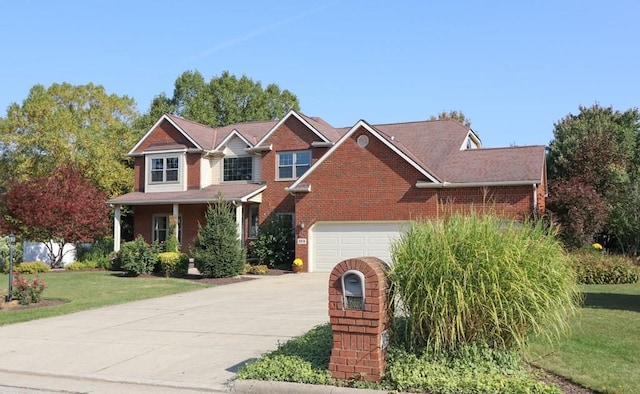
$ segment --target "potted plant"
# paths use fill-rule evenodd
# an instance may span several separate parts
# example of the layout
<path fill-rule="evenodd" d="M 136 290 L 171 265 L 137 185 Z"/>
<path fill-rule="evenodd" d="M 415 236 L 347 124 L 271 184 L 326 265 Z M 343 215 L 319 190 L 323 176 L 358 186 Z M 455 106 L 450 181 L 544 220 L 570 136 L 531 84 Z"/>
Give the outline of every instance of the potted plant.
<path fill-rule="evenodd" d="M 297 258 L 293 261 L 292 266 L 292 270 L 294 273 L 298 273 L 302 272 L 303 264 L 303 260 L 299 258 Z"/>

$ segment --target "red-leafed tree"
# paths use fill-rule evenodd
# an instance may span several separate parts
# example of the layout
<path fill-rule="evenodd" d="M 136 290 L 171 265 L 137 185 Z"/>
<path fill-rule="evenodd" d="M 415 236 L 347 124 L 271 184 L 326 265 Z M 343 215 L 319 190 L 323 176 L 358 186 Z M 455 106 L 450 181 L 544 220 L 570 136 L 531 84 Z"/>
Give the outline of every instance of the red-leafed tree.
<path fill-rule="evenodd" d="M 96 238 L 107 234 L 110 227 L 109 210 L 106 204 L 106 194 L 85 177 L 79 167 L 69 164 L 54 170 L 51 174 L 21 182 L 12 183 L 1 199 L 4 219 L 23 239 L 44 243 L 48 249 L 52 267 L 61 267 L 64 254 L 62 246 L 67 243 L 74 244 L 92 242 Z M 60 244 L 61 248 L 54 248 L 54 243 Z"/>
<path fill-rule="evenodd" d="M 578 248 L 592 242 L 603 228 L 607 219 L 607 206 L 603 198 L 598 194 L 593 186 L 583 183 L 576 177 L 569 180 L 550 180 L 549 185 L 549 195 L 547 201 L 547 207 L 552 213 L 555 220 L 560 226 L 560 237 L 568 247 Z"/>

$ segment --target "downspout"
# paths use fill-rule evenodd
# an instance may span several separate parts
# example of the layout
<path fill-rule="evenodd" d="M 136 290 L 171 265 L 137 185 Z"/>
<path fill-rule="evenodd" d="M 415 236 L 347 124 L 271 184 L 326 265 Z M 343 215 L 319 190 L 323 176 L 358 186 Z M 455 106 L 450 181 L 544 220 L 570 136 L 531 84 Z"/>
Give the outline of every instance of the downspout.
<path fill-rule="evenodd" d="M 538 204 L 537 197 L 537 187 L 538 185 L 534 183 L 533 186 L 533 212 L 537 214 L 538 209 L 537 202 Z"/>

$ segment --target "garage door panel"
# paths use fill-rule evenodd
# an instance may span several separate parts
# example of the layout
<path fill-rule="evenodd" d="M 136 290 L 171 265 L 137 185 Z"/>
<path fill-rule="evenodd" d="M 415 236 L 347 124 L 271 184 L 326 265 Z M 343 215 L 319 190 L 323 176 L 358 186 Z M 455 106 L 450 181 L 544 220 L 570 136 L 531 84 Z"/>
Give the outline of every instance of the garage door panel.
<path fill-rule="evenodd" d="M 390 244 L 399 237 L 400 230 L 403 224 L 399 222 L 364 222 L 330 223 L 317 222 L 310 231 L 311 246 L 312 270 L 319 272 L 330 272 L 336 264 L 345 259 L 366 256 L 375 256 L 391 264 L 390 251 Z"/>

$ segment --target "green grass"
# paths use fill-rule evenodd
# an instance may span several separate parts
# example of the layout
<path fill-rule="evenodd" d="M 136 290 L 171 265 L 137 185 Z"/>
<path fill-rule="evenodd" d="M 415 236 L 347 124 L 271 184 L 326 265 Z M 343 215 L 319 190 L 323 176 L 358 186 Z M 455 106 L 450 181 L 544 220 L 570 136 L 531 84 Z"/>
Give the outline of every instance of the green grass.
<path fill-rule="evenodd" d="M 0 313 L 0 325 L 9 324 L 52 316 L 57 316 L 84 310 L 133 301 L 206 288 L 209 285 L 178 279 L 147 277 L 121 277 L 118 273 L 103 271 L 93 271 L 89 272 L 52 272 L 37 275 L 46 281 L 47 286 L 43 294 L 43 299 L 58 299 L 68 301 L 63 304 L 49 307 L 2 311 Z M 8 275 L 0 273 L 0 295 L 6 295 L 8 284 Z M 27 279 L 34 276 L 26 275 Z"/>
<path fill-rule="evenodd" d="M 586 387 L 605 393 L 640 393 L 640 284 L 627 284 L 623 285 L 585 285 L 580 287 L 585 295 L 585 304 L 578 316 L 571 321 L 572 329 L 570 336 L 553 347 L 541 340 L 532 343 L 528 350 L 527 357 L 536 365 L 565 377 Z"/>

